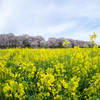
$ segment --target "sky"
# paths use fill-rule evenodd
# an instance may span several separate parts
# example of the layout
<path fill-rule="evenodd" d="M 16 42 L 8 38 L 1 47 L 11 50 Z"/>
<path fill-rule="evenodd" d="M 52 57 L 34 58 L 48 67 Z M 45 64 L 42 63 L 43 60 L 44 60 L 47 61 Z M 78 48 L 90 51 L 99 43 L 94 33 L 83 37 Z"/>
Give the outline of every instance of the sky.
<path fill-rule="evenodd" d="M 90 38 L 89 35 L 94 33 L 94 31 L 97 35 L 96 41 L 95 41 L 99 46 L 100 44 L 100 0 L 0 0 L 0 34 L 4 34 L 11 33 L 15 34 L 16 36 L 20 35 L 25 34 L 32 36 L 40 36 L 44 37 L 45 40 L 48 40 L 48 38 L 53 37 L 58 38 L 63 37 L 67 39 L 71 39 L 80 40 L 89 41 Z"/>

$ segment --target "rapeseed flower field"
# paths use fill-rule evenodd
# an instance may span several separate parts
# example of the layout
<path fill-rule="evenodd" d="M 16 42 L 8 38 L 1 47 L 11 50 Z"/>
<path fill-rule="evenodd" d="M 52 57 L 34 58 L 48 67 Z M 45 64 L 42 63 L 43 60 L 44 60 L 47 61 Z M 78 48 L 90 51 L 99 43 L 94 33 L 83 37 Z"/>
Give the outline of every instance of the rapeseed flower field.
<path fill-rule="evenodd" d="M 26 48 L 0 49 L 0 100 L 100 100 L 100 48 L 96 45 L 92 48 L 79 48 L 79 46 L 77 46 L 73 48 L 51 49 L 50 48 L 46 49 L 36 49 Z"/>

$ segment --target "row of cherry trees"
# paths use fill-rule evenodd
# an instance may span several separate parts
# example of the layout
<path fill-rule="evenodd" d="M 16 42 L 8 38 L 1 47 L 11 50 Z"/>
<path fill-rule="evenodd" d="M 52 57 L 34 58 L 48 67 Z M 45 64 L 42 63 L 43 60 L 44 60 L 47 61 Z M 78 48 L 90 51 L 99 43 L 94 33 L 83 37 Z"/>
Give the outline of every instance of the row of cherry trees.
<path fill-rule="evenodd" d="M 31 36 L 24 34 L 25 35 L 16 36 L 12 33 L 8 33 L 10 34 L 0 34 L 0 48 L 15 47 L 23 47 L 38 48 L 44 48 L 42 47 L 47 48 L 61 48 L 65 47 L 63 45 L 64 40 L 66 40 L 70 43 L 69 44 L 68 48 L 74 48 L 72 47 L 77 46 L 79 45 L 82 49 L 85 45 L 86 46 L 90 47 L 90 45 L 88 41 L 82 41 L 70 39 L 60 38 L 53 38 L 55 37 L 49 38 L 46 42 L 45 39 L 41 36 Z"/>

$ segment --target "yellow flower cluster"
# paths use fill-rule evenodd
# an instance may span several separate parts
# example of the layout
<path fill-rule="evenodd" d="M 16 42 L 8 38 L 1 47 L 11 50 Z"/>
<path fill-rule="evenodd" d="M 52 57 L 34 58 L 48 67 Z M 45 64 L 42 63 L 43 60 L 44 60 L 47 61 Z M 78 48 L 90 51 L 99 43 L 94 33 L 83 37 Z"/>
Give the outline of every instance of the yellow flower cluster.
<path fill-rule="evenodd" d="M 69 42 L 65 40 L 64 39 L 63 45 L 64 47 L 68 47 L 69 46 Z"/>
<path fill-rule="evenodd" d="M 25 99 L 24 93 L 25 95 L 24 88 L 24 87 L 22 83 L 19 83 L 19 84 L 16 82 L 12 80 L 7 80 L 8 82 L 4 84 L 3 85 L 3 93 L 4 93 L 6 98 L 10 97 L 9 98 L 11 97 L 12 98 L 14 94 L 15 98 L 19 98 L 21 100 Z"/>
<path fill-rule="evenodd" d="M 79 46 L 77 46 L 73 48 L 68 49 L 64 48 L 60 49 L 33 49 L 25 48 L 5 49 L 0 49 L 0 100 L 4 100 L 2 99 L 9 100 L 86 100 L 100 100 L 100 50 L 96 44 L 93 48 L 79 48 Z"/>
<path fill-rule="evenodd" d="M 95 31 L 93 35 L 90 34 L 90 38 L 89 42 L 92 42 L 90 43 L 91 45 L 94 44 L 95 43 L 95 39 L 97 36 L 97 34 L 95 34 Z M 92 43 L 93 44 L 91 44 L 91 43 Z"/>

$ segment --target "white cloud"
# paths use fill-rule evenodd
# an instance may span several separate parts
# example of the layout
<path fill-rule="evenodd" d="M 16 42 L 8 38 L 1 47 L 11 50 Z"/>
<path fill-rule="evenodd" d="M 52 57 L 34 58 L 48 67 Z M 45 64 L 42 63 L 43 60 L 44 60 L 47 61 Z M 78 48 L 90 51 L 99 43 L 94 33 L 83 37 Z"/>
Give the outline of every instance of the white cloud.
<path fill-rule="evenodd" d="M 18 33 L 21 32 L 23 34 L 27 34 L 28 33 L 30 35 L 40 35 L 46 37 L 44 38 L 49 38 L 49 36 L 53 36 L 57 36 L 59 32 L 61 34 L 63 32 L 75 26 L 76 24 L 76 22 L 69 22 L 67 23 L 61 24 L 54 26 L 56 25 L 52 26 L 47 27 L 49 26 L 45 27 L 40 28 L 42 27 L 36 28 L 32 27 L 34 28 L 31 27 L 26 29 L 23 29 L 20 25 L 19 28 L 17 29 L 20 29 L 16 32 Z M 48 36 L 44 36 L 47 35 L 48 35 Z"/>
<path fill-rule="evenodd" d="M 8 28 L 7 23 L 8 22 L 10 15 L 11 17 L 11 15 L 13 11 L 13 4 L 12 0 L 6 1 L 8 0 L 1 0 L 0 11 L 0 32 L 2 32 L 7 26 Z"/>
<path fill-rule="evenodd" d="M 52 37 L 52 36 L 59 37 L 61 36 L 75 39 L 88 40 L 89 33 L 90 34 L 91 34 L 95 31 L 98 35 L 97 41 L 95 42 L 98 42 L 100 37 L 100 26 L 99 28 L 100 22 L 100 5 L 99 7 L 100 1 L 98 0 L 87 0 L 89 1 L 79 0 L 75 1 L 75 0 L 52 0 L 15 0 L 1 0 L 0 10 L 0 33 L 7 33 L 11 32 L 15 33 L 15 35 L 27 34 L 32 35 L 41 35 L 45 38 Z"/>

